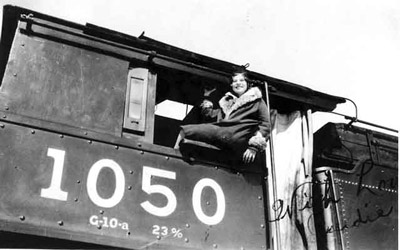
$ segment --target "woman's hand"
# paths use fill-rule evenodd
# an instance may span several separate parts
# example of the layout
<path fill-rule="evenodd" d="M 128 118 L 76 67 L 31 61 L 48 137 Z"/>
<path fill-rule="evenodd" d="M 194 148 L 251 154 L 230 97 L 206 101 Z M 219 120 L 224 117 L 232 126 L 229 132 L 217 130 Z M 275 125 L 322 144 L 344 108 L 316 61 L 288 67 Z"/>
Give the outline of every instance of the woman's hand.
<path fill-rule="evenodd" d="M 244 152 L 243 157 L 243 162 L 246 163 L 250 163 L 254 161 L 255 159 L 255 157 L 257 153 L 258 152 L 254 149 L 249 148 Z"/>
<path fill-rule="evenodd" d="M 213 104 L 212 102 L 207 100 L 203 100 L 203 101 L 200 105 L 200 107 L 204 109 L 213 108 Z"/>

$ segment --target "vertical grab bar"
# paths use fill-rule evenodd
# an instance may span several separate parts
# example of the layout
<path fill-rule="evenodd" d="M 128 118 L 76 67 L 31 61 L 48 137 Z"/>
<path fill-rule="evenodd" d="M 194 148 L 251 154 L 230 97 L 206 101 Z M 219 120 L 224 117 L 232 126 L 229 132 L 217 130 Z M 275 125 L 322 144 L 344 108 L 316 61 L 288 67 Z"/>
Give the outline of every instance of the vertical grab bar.
<path fill-rule="evenodd" d="M 272 205 L 277 199 L 276 176 L 274 156 L 274 146 L 273 142 L 272 123 L 271 125 L 271 129 L 269 143 L 269 155 L 266 151 L 266 167 L 268 170 L 268 164 L 270 169 L 268 177 L 268 182 L 267 191 L 269 204 Z M 267 225 L 271 227 L 270 234 L 270 241 L 272 249 L 276 250 L 280 250 L 280 233 L 279 220 L 275 220 L 275 221 Z M 268 108 L 268 117 L 271 118 L 270 109 L 269 97 L 268 92 L 268 84 L 265 80 L 264 85 L 265 91 L 266 101 Z M 268 210 L 270 219 L 272 214 L 270 207 Z M 272 200 L 270 197 L 270 193 L 271 193 L 270 189 L 272 189 Z M 273 218 L 277 218 L 277 214 L 275 214 Z M 274 210 L 275 213 L 278 212 Z"/>

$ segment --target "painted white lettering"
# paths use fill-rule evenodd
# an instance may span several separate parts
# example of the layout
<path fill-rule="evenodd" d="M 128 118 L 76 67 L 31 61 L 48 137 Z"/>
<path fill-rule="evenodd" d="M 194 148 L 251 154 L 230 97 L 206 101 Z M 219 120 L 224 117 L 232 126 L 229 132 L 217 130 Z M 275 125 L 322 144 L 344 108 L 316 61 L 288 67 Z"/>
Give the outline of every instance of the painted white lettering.
<path fill-rule="evenodd" d="M 118 225 L 118 220 L 115 218 L 111 218 L 109 222 L 110 227 L 112 228 L 116 228 Z"/>
<path fill-rule="evenodd" d="M 61 188 L 62 177 L 64 164 L 65 152 L 64 150 L 60 150 L 52 148 L 48 148 L 47 155 L 48 156 L 53 158 L 54 160 L 52 176 L 50 185 L 49 187 L 45 189 L 41 189 L 41 197 L 52 199 L 60 200 L 62 201 L 66 201 L 68 196 L 68 192 L 62 191 Z"/>
<path fill-rule="evenodd" d="M 149 194 L 158 193 L 164 195 L 167 199 L 167 204 L 163 207 L 159 207 L 155 206 L 148 201 L 143 202 L 140 204 L 145 210 L 151 214 L 158 216 L 163 217 L 167 216 L 171 214 L 175 211 L 177 204 L 177 200 L 175 195 L 172 190 L 165 186 L 161 185 L 151 185 L 152 176 L 155 176 L 175 180 L 176 176 L 175 172 L 144 166 L 142 176 L 142 190 Z"/>
<path fill-rule="evenodd" d="M 124 222 L 123 221 L 121 228 L 124 230 L 129 230 L 129 226 L 128 223 Z"/>
<path fill-rule="evenodd" d="M 225 201 L 225 197 L 222 189 L 218 183 L 213 180 L 208 178 L 204 178 L 197 182 L 193 190 L 192 203 L 194 211 L 198 219 L 205 224 L 210 225 L 215 225 L 219 223 L 223 220 L 225 213 L 225 208 L 226 204 Z M 208 186 L 212 188 L 216 194 L 217 202 L 217 208 L 216 213 L 212 216 L 207 216 L 203 211 L 201 205 L 201 196 L 203 189 Z"/>
<path fill-rule="evenodd" d="M 123 171 L 119 165 L 115 161 L 108 159 L 103 159 L 98 161 L 93 165 L 89 171 L 87 179 L 87 189 L 88 195 L 92 202 L 101 207 L 109 208 L 113 207 L 119 203 L 122 199 L 125 191 L 125 177 Z M 97 182 L 99 174 L 102 169 L 107 167 L 111 169 L 115 175 L 115 189 L 113 195 L 109 198 L 105 199 L 99 196 L 97 189 Z"/>
<path fill-rule="evenodd" d="M 94 215 L 92 215 L 89 219 L 90 224 L 93 225 L 97 226 L 99 225 L 98 216 Z"/>

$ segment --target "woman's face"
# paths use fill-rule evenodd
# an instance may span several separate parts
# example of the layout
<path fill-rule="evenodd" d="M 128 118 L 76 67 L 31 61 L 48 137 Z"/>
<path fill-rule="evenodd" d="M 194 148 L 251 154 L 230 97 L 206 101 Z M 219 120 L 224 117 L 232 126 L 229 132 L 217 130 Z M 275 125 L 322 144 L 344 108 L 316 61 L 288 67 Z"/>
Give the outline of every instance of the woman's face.
<path fill-rule="evenodd" d="M 248 85 L 243 74 L 239 74 L 232 77 L 232 82 L 231 86 L 234 93 L 238 96 L 240 96 L 247 91 Z"/>

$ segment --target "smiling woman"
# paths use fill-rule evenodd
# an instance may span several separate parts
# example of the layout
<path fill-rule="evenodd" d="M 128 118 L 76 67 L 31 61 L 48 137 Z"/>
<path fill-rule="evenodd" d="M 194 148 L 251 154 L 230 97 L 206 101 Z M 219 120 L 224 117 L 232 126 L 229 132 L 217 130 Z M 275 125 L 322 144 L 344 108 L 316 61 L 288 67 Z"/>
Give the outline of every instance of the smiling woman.
<path fill-rule="evenodd" d="M 262 152 L 266 147 L 271 127 L 268 115 L 268 108 L 262 97 L 261 90 L 257 87 L 252 87 L 251 81 L 249 80 L 245 71 L 233 72 L 232 79 L 232 92 L 227 92 L 219 101 L 220 109 L 213 109 L 212 101 L 204 100 L 201 105 L 201 111 L 204 116 L 216 119 L 215 123 L 188 125 L 183 125 L 176 147 L 177 148 L 182 138 L 186 138 L 211 144 L 220 148 L 235 152 L 242 157 L 243 162 L 249 163 L 254 161 L 258 152 Z"/>

